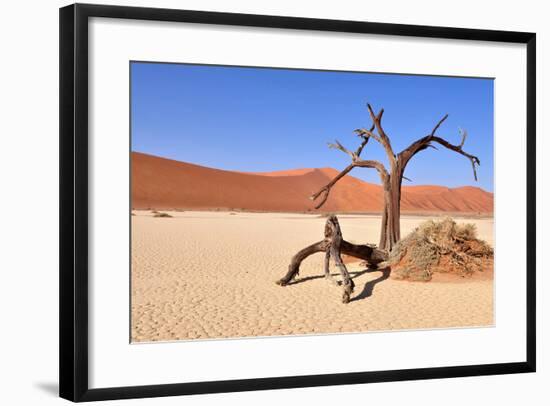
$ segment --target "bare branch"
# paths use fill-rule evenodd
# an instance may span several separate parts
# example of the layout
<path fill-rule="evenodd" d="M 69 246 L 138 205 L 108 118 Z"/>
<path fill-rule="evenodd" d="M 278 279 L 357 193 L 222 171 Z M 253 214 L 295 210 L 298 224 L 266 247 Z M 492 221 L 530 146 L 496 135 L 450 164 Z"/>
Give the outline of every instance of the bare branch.
<path fill-rule="evenodd" d="M 359 160 L 353 164 L 355 167 L 372 168 L 377 170 L 381 179 L 382 182 L 384 183 L 389 180 L 389 173 L 381 162 L 373 160 Z"/>
<path fill-rule="evenodd" d="M 352 159 L 352 161 L 356 159 L 357 158 L 355 154 L 351 151 L 346 148 L 337 140 L 335 140 L 335 144 L 329 143 L 328 144 L 329 148 L 333 149 L 337 149 L 349 155 Z"/>
<path fill-rule="evenodd" d="M 459 133 L 461 134 L 462 138 L 462 140 L 459 146 L 461 148 L 462 148 L 465 142 L 467 135 L 467 131 L 462 129 L 463 128 L 459 128 Z"/>
<path fill-rule="evenodd" d="M 448 114 L 445 114 L 445 115 L 436 125 L 433 129 L 430 135 L 432 137 L 434 136 L 437 130 L 441 125 L 448 117 Z"/>
<path fill-rule="evenodd" d="M 354 131 L 357 135 L 363 138 L 373 138 L 379 143 L 383 146 L 383 142 L 379 136 L 374 133 L 372 129 L 371 130 L 367 130 L 363 128 L 362 128 L 354 130 Z"/>
<path fill-rule="evenodd" d="M 471 161 L 475 181 L 478 181 L 476 169 L 476 165 L 480 166 L 480 161 L 478 157 L 470 154 L 462 150 L 462 146 L 464 142 L 464 137 L 461 144 L 457 145 L 450 144 L 449 142 L 442 138 L 438 137 L 432 137 L 432 141 L 439 143 L 441 145 L 466 157 Z"/>
<path fill-rule="evenodd" d="M 370 138 L 369 137 L 365 137 L 358 148 L 355 153 L 356 157 L 359 157 L 362 152 L 363 149 L 367 144 Z"/>
<path fill-rule="evenodd" d="M 364 128 L 360 128 L 353 131 L 357 134 L 357 135 L 365 139 L 372 138 L 373 138 L 380 144 L 385 148 L 386 148 L 384 142 L 381 137 L 373 132 L 376 127 L 375 121 L 380 121 L 384 110 L 382 109 L 379 114 L 375 118 L 376 120 L 373 119 L 373 123 L 370 129 L 368 130 Z"/>
<path fill-rule="evenodd" d="M 363 140 L 355 153 L 357 157 L 359 157 L 363 149 L 367 144 L 371 136 L 366 134 L 371 133 L 374 129 L 374 123 L 368 131 L 369 132 L 365 131 L 367 130 L 357 129 L 354 131 L 359 137 L 363 138 Z"/>
<path fill-rule="evenodd" d="M 430 147 L 437 149 L 431 144 L 434 142 L 439 144 L 450 150 L 458 153 L 468 158 L 471 162 L 474 176 L 474 179 L 477 181 L 476 165 L 479 166 L 480 162 L 479 158 L 464 151 L 463 148 L 467 135 L 466 131 L 461 130 L 462 139 L 460 144 L 456 145 L 452 144 L 440 137 L 435 136 L 436 131 L 447 118 L 449 114 L 446 114 L 436 125 L 430 134 L 414 142 L 408 147 L 398 154 L 398 158 L 401 163 L 403 170 L 411 158 L 417 153 Z"/>
<path fill-rule="evenodd" d="M 369 103 L 367 103 L 367 107 L 372 120 L 375 127 L 379 135 L 379 142 L 381 143 L 385 150 L 389 160 L 392 165 L 395 163 L 395 155 L 392 148 L 391 143 L 389 138 L 383 129 L 381 121 L 382 121 L 382 116 L 385 109 L 381 109 L 378 115 L 375 115 L 374 111 Z"/>
<path fill-rule="evenodd" d="M 352 170 L 355 166 L 354 164 L 350 164 L 326 185 L 317 192 L 310 197 L 311 200 L 315 200 L 322 195 L 322 199 L 314 209 L 319 209 L 325 203 L 328 198 L 331 188 L 344 176 Z"/>
<path fill-rule="evenodd" d="M 335 184 L 355 167 L 373 168 L 377 170 L 383 183 L 389 182 L 389 175 L 383 164 L 378 161 L 368 160 L 361 160 L 360 155 L 370 139 L 373 138 L 383 146 L 386 150 L 391 152 L 390 161 L 395 160 L 389 141 L 380 124 L 384 110 L 383 109 L 375 116 L 369 104 L 368 106 L 373 120 L 373 124 L 369 130 L 363 129 L 356 129 L 354 132 L 363 140 L 355 152 L 349 150 L 345 147 L 337 140 L 333 143 L 328 144 L 329 148 L 337 149 L 345 153 L 351 157 L 352 163 L 349 165 L 326 185 L 310 197 L 311 200 L 316 200 L 321 197 L 320 202 L 314 207 L 317 209 L 324 205 L 328 198 L 330 191 Z M 380 135 L 373 134 L 375 127 Z M 386 137 L 384 141 L 382 137 Z"/>
<path fill-rule="evenodd" d="M 328 144 L 330 148 L 338 149 L 351 157 L 352 163 L 349 165 L 326 185 L 310 197 L 311 200 L 321 199 L 315 207 L 317 210 L 324 205 L 327 200 L 332 188 L 337 182 L 354 168 L 357 167 L 372 168 L 377 170 L 381 179 L 383 184 L 389 183 L 389 176 L 388 172 L 382 163 L 378 161 L 368 160 L 361 160 L 360 155 L 370 139 L 373 138 L 383 146 L 388 156 L 389 161 L 394 164 L 396 158 L 389 139 L 382 127 L 381 121 L 384 111 L 382 108 L 376 116 L 369 103 L 367 106 L 373 123 L 370 129 L 359 128 L 354 131 L 358 136 L 363 139 L 357 150 L 353 152 L 344 147 L 341 143 L 336 140 L 334 144 L 330 143 Z M 378 135 L 373 132 L 376 128 Z"/>
<path fill-rule="evenodd" d="M 369 168 L 373 168 L 377 170 L 381 179 L 384 184 L 389 182 L 389 175 L 386 169 L 382 163 L 378 161 L 370 160 L 357 160 L 349 165 L 331 180 L 328 184 L 323 187 L 317 192 L 313 194 L 310 198 L 312 200 L 316 200 L 321 196 L 321 200 L 315 207 L 315 209 L 318 209 L 324 205 L 327 200 L 329 195 L 332 188 L 337 182 L 354 168 L 357 167 Z"/>

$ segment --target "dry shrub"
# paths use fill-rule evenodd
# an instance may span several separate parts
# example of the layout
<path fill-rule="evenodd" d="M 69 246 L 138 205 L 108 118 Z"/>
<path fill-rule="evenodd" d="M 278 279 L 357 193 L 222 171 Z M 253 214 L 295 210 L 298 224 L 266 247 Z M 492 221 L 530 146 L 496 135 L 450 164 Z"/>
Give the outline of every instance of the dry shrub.
<path fill-rule="evenodd" d="M 392 277 L 396 279 L 406 279 L 420 281 L 430 281 L 433 273 L 438 272 L 452 273 L 462 276 L 468 276 L 477 271 L 483 271 L 483 265 L 493 258 L 493 249 L 484 241 L 477 239 L 477 232 L 475 224 L 467 224 L 459 225 L 450 218 L 446 218 L 438 222 L 431 220 L 423 223 L 403 239 L 398 242 L 390 253 L 388 263 L 392 268 Z"/>
<path fill-rule="evenodd" d="M 160 218 L 169 218 L 173 217 L 173 216 L 167 213 L 161 212 L 154 212 L 154 213 L 153 217 Z"/>

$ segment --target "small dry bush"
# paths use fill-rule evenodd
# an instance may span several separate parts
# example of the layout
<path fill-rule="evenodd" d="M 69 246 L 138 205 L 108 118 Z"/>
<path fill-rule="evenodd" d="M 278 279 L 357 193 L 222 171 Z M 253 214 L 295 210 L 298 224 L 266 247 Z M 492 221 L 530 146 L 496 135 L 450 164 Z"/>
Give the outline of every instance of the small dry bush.
<path fill-rule="evenodd" d="M 153 216 L 153 217 L 160 218 L 169 218 L 173 217 L 173 216 L 167 213 L 161 212 L 155 212 Z"/>
<path fill-rule="evenodd" d="M 462 276 L 468 276 L 477 271 L 483 271 L 484 265 L 493 260 L 493 249 L 484 241 L 477 239 L 477 232 L 475 224 L 467 224 L 459 225 L 450 218 L 446 218 L 441 221 L 427 221 L 423 223 L 403 239 L 398 242 L 390 253 L 388 263 L 392 268 L 392 277 L 396 279 L 404 279 L 420 281 L 430 281 L 434 272 L 452 273 Z"/>

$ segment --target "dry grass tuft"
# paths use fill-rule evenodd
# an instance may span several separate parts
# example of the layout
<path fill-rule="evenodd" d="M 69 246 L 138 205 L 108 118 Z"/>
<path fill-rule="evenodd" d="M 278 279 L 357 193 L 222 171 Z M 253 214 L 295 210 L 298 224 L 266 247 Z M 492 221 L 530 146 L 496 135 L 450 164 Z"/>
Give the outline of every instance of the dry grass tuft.
<path fill-rule="evenodd" d="M 153 217 L 158 218 L 169 218 L 173 217 L 173 216 L 167 213 L 161 212 L 154 212 Z"/>
<path fill-rule="evenodd" d="M 463 276 L 469 276 L 476 272 L 481 272 L 486 265 L 492 263 L 493 255 L 493 249 L 484 241 L 477 239 L 477 231 L 474 224 L 458 225 L 450 217 L 437 222 L 432 220 L 424 222 L 395 246 L 389 255 L 388 263 L 392 268 L 392 277 L 396 279 L 405 279 L 417 281 L 430 281 L 434 272 L 451 273 Z"/>

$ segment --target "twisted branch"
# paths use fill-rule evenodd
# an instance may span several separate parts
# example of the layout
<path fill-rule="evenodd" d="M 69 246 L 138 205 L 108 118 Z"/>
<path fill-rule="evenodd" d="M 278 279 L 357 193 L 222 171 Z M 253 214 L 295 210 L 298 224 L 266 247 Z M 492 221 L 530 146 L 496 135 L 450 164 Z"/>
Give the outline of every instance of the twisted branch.
<path fill-rule="evenodd" d="M 315 206 L 315 210 L 321 208 L 327 200 L 330 192 L 332 188 L 337 182 L 354 168 L 358 167 L 369 168 L 373 168 L 377 170 L 381 179 L 383 183 L 389 182 L 389 174 L 384 166 L 381 162 L 372 160 L 361 160 L 359 159 L 349 165 L 331 180 L 328 184 L 323 187 L 317 192 L 310 196 L 310 200 L 316 200 L 322 195 L 321 201 Z"/>
<path fill-rule="evenodd" d="M 463 140 L 460 145 L 455 145 L 451 144 L 447 141 L 442 138 L 438 137 L 433 137 L 432 141 L 439 143 L 441 145 L 466 157 L 470 160 L 472 167 L 474 178 L 477 182 L 478 178 L 477 177 L 476 165 L 478 166 L 480 165 L 480 161 L 478 157 L 470 154 L 466 152 L 462 149 L 462 146 L 466 137 L 464 132 Z"/>
<path fill-rule="evenodd" d="M 434 142 L 440 144 L 446 148 L 466 157 L 471 161 L 475 181 L 478 180 L 477 176 L 476 165 L 479 166 L 480 162 L 479 158 L 464 151 L 463 148 L 467 136 L 467 132 L 461 130 L 462 138 L 460 144 L 456 145 L 450 143 L 446 140 L 435 135 L 438 129 L 447 118 L 449 114 L 446 114 L 436 125 L 430 134 L 414 142 L 408 147 L 398 154 L 398 160 L 401 162 L 403 170 L 408 162 L 415 154 L 428 148 L 438 149 L 432 144 Z"/>

